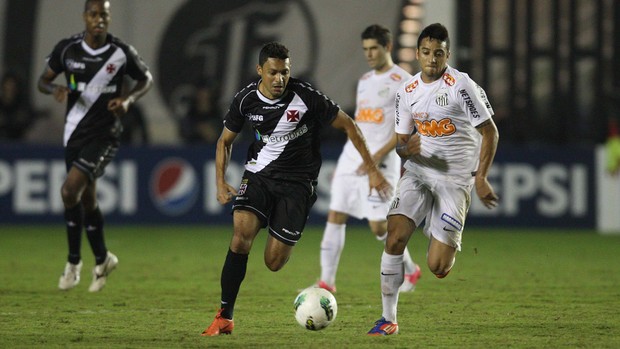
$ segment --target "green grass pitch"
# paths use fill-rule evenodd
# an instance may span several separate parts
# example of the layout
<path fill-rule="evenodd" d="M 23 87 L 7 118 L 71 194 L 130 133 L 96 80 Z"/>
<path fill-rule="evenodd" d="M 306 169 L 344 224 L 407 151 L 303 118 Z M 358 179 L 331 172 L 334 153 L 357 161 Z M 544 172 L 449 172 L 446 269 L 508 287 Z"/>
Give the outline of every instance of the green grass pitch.
<path fill-rule="evenodd" d="M 119 256 L 120 264 L 101 293 L 91 294 L 87 291 L 93 260 L 86 238 L 82 242 L 84 264 L 81 283 L 71 291 L 57 290 L 58 278 L 65 264 L 66 242 L 63 226 L 52 227 L 36 226 L 0 226 L 0 348 L 387 348 L 620 348 L 620 236 L 600 236 L 592 231 L 563 231 L 484 229 L 470 228 L 465 230 L 463 248 L 451 273 L 445 280 L 435 279 L 428 270 L 424 259 L 427 239 L 418 231 L 409 243 L 414 259 L 422 265 L 423 274 L 415 293 L 400 294 L 399 318 L 400 334 L 384 338 L 368 337 L 366 333 L 381 315 L 379 268 L 382 247 L 364 226 L 350 226 L 338 274 L 338 315 L 331 327 L 319 332 L 307 331 L 296 324 L 293 313 L 293 301 L 299 290 L 315 282 L 319 274 L 319 247 L 323 227 L 308 227 L 285 269 L 272 273 L 263 264 L 263 250 L 266 232 L 261 230 L 250 256 L 247 275 L 240 292 L 235 313 L 235 329 L 233 335 L 210 338 L 201 337 L 200 333 L 211 321 L 219 304 L 219 277 L 230 237 L 231 226 L 108 226 L 106 232 L 108 248 Z"/>

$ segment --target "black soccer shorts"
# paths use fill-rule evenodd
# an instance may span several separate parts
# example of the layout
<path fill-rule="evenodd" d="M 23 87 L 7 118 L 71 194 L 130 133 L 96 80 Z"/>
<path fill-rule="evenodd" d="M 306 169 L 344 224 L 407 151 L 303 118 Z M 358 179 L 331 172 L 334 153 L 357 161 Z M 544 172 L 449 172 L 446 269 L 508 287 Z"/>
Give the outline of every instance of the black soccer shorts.
<path fill-rule="evenodd" d="M 303 182 L 299 181 L 289 181 L 278 179 L 269 179 L 264 176 L 247 171 L 245 171 L 240 187 L 232 208 L 233 210 L 245 210 L 253 212 L 261 220 L 263 228 L 269 226 L 269 232 L 273 237 L 287 245 L 294 246 L 301 237 L 304 228 L 311 208 L 317 199 L 316 188 L 316 181 Z"/>
<path fill-rule="evenodd" d="M 119 140 L 115 138 L 110 137 L 108 138 L 97 138 L 79 147 L 67 147 L 65 151 L 65 158 L 67 173 L 73 165 L 88 175 L 89 179 L 93 181 L 103 175 L 105 168 L 114 157 L 118 151 L 120 144 Z"/>

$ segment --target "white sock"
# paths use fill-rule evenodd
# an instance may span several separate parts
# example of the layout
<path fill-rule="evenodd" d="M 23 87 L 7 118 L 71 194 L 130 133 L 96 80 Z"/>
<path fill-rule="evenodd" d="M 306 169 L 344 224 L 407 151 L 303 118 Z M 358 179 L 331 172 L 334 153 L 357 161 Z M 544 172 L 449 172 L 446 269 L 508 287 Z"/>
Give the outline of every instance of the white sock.
<path fill-rule="evenodd" d="M 338 268 L 339 261 L 345 242 L 345 236 L 346 224 L 336 224 L 327 222 L 321 243 L 320 259 L 321 267 L 321 275 L 320 280 L 331 286 L 335 286 L 336 273 Z"/>
<path fill-rule="evenodd" d="M 399 293 L 399 288 L 404 280 L 403 255 L 393 255 L 387 254 L 384 250 L 381 260 L 381 286 L 382 296 L 383 312 L 382 316 L 388 321 L 397 323 L 397 308 Z"/>
<path fill-rule="evenodd" d="M 406 247 L 404 251 L 403 258 L 404 266 L 405 270 L 405 274 L 413 274 L 416 268 L 416 265 L 411 256 L 407 247 Z M 386 233 L 381 236 L 376 236 L 376 239 L 383 242 L 385 244 L 386 239 L 387 237 L 387 233 Z"/>
<path fill-rule="evenodd" d="M 405 274 L 413 274 L 416 268 L 416 265 L 411 256 L 407 247 L 406 247 L 404 251 L 403 258 L 404 266 L 404 270 Z"/>

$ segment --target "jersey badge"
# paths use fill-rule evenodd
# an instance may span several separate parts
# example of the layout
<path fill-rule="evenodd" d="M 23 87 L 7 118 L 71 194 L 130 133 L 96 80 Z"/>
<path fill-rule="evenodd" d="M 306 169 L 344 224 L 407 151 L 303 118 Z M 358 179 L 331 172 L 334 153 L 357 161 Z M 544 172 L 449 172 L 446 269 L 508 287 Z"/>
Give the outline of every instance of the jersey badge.
<path fill-rule="evenodd" d="M 410 93 L 418 86 L 418 80 L 415 80 L 414 82 L 410 84 L 405 87 L 405 92 Z"/>
<path fill-rule="evenodd" d="M 106 70 L 108 74 L 112 74 L 116 72 L 116 68 L 117 69 L 115 64 L 114 64 L 111 63 L 106 66 Z"/>
<path fill-rule="evenodd" d="M 300 118 L 299 117 L 299 111 L 295 110 L 288 110 L 286 111 L 287 115 L 287 121 L 290 122 L 298 122 Z"/>
<path fill-rule="evenodd" d="M 448 94 L 445 92 L 440 92 L 442 93 L 438 93 L 435 100 L 436 104 L 441 107 L 444 107 L 448 105 Z"/>
<path fill-rule="evenodd" d="M 391 79 L 395 81 L 400 81 L 402 80 L 402 76 L 396 73 L 392 73 L 390 76 Z"/>
<path fill-rule="evenodd" d="M 448 73 L 444 73 L 443 75 L 443 79 L 447 85 L 452 86 L 455 84 L 455 78 L 449 74 Z"/>

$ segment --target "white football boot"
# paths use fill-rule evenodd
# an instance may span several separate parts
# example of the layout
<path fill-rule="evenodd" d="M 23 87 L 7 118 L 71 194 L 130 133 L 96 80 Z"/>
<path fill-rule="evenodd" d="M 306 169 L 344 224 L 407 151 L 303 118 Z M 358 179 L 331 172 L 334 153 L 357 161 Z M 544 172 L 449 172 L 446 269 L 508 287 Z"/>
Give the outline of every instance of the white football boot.
<path fill-rule="evenodd" d="M 118 263 L 118 259 L 115 255 L 108 251 L 105 261 L 101 264 L 97 265 L 93 268 L 93 280 L 89 288 L 89 292 L 97 292 L 101 290 L 105 285 L 107 280 L 107 276 L 115 269 Z"/>
<path fill-rule="evenodd" d="M 80 276 L 82 265 L 82 260 L 77 264 L 73 264 L 67 261 L 64 271 L 59 280 L 59 284 L 58 285 L 59 289 L 64 290 L 68 290 L 74 287 L 78 284 L 80 280 Z"/>

